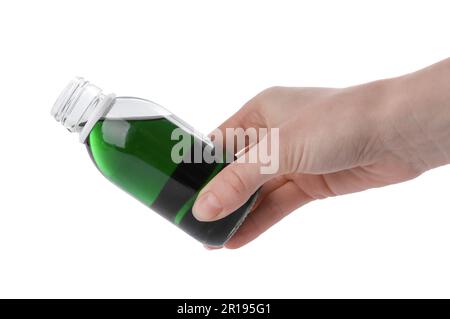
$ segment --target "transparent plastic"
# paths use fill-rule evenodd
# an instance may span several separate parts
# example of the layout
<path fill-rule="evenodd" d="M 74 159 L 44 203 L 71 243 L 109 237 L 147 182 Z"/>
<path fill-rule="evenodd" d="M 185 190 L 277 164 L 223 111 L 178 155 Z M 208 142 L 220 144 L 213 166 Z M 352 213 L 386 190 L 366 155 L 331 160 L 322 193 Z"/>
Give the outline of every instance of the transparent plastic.
<path fill-rule="evenodd" d="M 204 244 L 214 246 L 222 246 L 234 233 L 250 210 L 256 198 L 256 193 L 241 207 L 227 217 L 213 222 L 201 222 L 195 219 L 191 209 L 200 189 L 227 165 L 224 161 L 208 163 L 204 161 L 197 164 L 194 160 L 194 150 L 200 148 L 214 154 L 214 145 L 184 122 L 159 105 L 147 100 L 131 97 L 115 97 L 111 95 L 104 95 L 96 86 L 89 88 L 90 84 L 82 79 L 77 79 L 63 91 L 51 113 L 71 131 L 80 133 L 80 139 L 85 145 L 93 161 L 101 173 L 109 180 Z M 172 131 L 178 128 L 191 138 L 191 150 L 183 157 L 191 159 L 177 164 L 171 159 L 172 148 L 179 141 L 172 139 Z"/>

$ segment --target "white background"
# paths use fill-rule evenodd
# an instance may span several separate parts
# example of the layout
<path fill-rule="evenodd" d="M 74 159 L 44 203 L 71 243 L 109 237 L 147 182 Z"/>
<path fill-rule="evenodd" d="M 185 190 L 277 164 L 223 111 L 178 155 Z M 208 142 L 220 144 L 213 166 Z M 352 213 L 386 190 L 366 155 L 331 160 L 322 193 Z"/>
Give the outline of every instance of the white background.
<path fill-rule="evenodd" d="M 97 172 L 82 144 L 51 117 L 49 111 L 59 92 L 74 75 L 84 76 L 108 92 L 152 99 L 168 108 L 202 132 L 207 133 L 238 109 L 248 99 L 268 86 L 346 86 L 410 72 L 450 56 L 450 9 L 444 1 L 242 1 L 130 1 L 15 1 L 0 2 L 1 175 L 0 216 L 0 297 L 345 297 L 450 297 L 450 167 L 435 169 L 408 183 L 312 203 L 298 210 L 251 244 L 239 250 L 208 251 L 153 212 L 111 184 Z"/>

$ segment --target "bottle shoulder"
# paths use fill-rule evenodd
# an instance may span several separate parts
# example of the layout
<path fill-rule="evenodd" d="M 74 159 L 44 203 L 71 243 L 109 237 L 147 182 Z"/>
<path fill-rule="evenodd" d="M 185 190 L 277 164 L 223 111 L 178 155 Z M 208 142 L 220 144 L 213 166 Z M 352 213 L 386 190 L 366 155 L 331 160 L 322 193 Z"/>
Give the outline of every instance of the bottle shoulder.
<path fill-rule="evenodd" d="M 115 98 L 113 104 L 109 110 L 101 119 L 114 119 L 137 120 L 150 119 L 170 116 L 171 114 L 167 109 L 156 103 L 145 99 L 134 97 L 120 96 Z"/>

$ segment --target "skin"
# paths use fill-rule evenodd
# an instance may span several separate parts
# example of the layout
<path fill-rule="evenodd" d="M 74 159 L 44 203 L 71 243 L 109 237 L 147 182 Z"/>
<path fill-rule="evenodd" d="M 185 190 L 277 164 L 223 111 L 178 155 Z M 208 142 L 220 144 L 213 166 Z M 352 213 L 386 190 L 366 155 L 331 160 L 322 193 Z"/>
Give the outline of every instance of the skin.
<path fill-rule="evenodd" d="M 212 221 L 225 217 L 239 207 L 261 186 L 261 191 L 256 205 L 236 234 L 225 244 L 226 248 L 238 248 L 248 243 L 293 211 L 307 203 L 319 199 L 356 192 L 409 180 L 433 168 L 450 163 L 450 58 L 421 70 L 396 78 L 386 79 L 347 88 L 309 88 L 275 87 L 264 90 L 248 102 L 236 113 L 218 128 L 223 131 L 227 128 L 245 128 L 254 127 L 279 128 L 280 167 L 276 174 L 260 174 L 261 163 L 231 163 L 222 171 L 202 190 L 193 207 L 194 216 L 201 221 Z"/>

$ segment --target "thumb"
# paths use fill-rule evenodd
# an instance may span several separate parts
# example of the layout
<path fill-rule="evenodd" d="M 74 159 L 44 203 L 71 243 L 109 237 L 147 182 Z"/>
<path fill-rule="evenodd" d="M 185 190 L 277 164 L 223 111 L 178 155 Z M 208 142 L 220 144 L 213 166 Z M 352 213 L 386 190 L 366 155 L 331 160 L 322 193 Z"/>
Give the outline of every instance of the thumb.
<path fill-rule="evenodd" d="M 201 221 L 214 221 L 225 217 L 236 210 L 245 203 L 248 199 L 260 186 L 273 177 L 273 175 L 261 173 L 261 162 L 251 163 L 242 163 L 234 161 L 226 167 L 207 184 L 202 190 L 197 198 L 192 210 L 195 217 Z M 257 148 L 252 147 L 249 152 Z"/>

